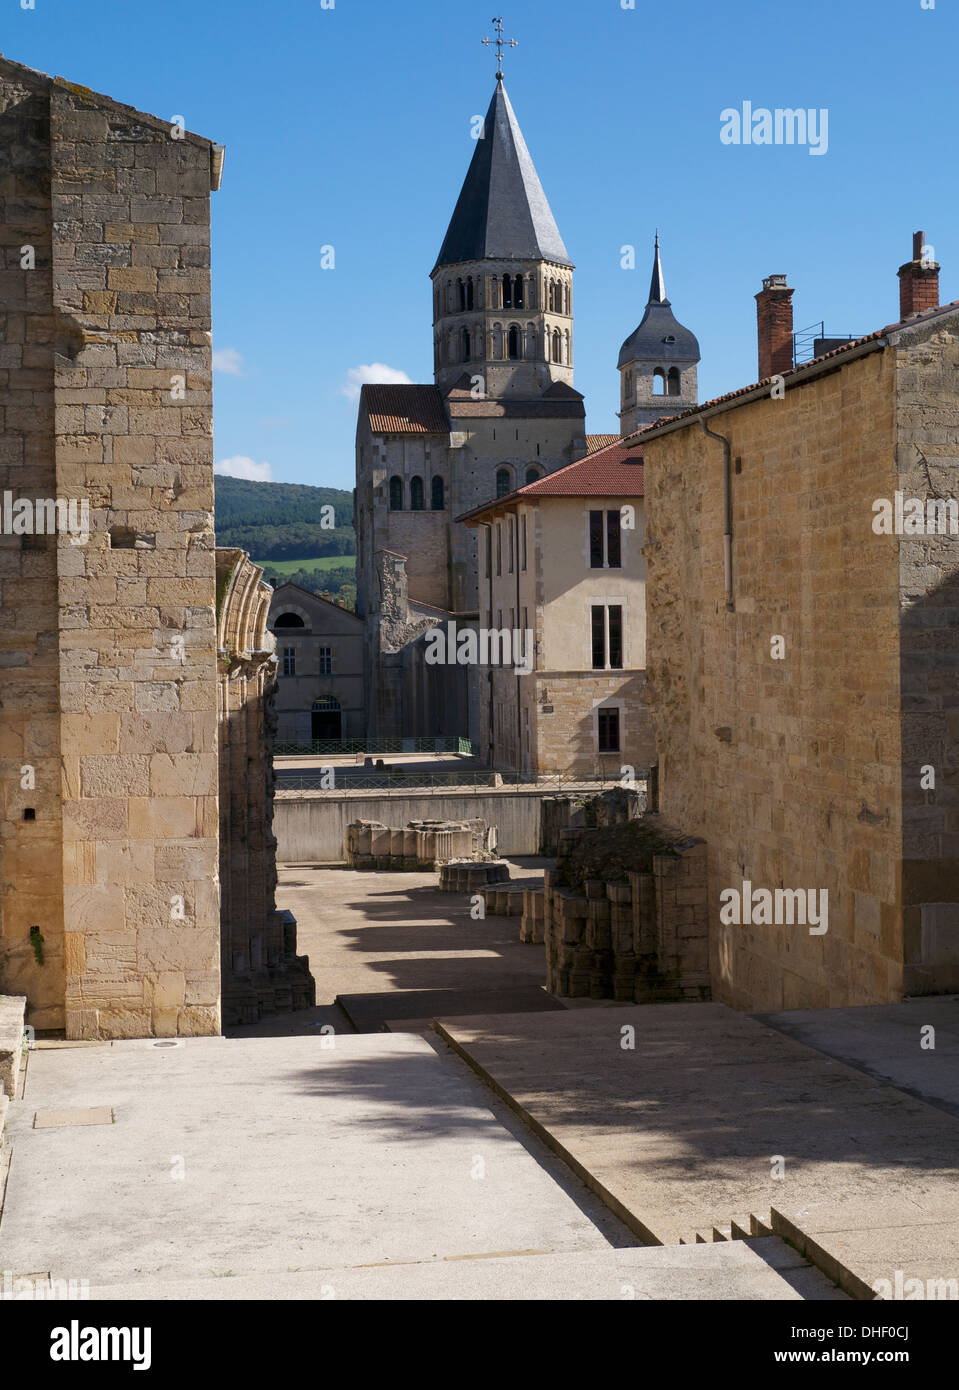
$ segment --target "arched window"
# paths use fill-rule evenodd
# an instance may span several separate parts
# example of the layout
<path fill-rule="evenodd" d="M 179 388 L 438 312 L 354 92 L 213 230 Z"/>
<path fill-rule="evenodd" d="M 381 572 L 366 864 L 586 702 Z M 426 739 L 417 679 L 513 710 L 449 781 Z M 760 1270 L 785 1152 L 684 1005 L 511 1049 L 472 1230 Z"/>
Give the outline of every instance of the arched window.
<path fill-rule="evenodd" d="M 564 333 L 564 354 L 563 359 L 564 363 L 568 365 L 571 364 L 571 336 L 568 328 Z"/>
<path fill-rule="evenodd" d="M 664 370 L 658 367 L 653 373 L 653 395 L 662 395 L 666 394 L 666 382 Z"/>
<path fill-rule="evenodd" d="M 468 276 L 466 284 L 466 308 L 471 311 L 474 307 L 474 282 L 472 276 Z"/>
<path fill-rule="evenodd" d="M 528 485 L 538 480 L 540 476 L 539 470 L 534 465 L 527 468 L 525 476 L 525 483 Z"/>
<path fill-rule="evenodd" d="M 444 498 L 444 481 L 441 475 L 435 475 L 432 480 L 431 489 L 431 508 L 434 510 L 443 510 L 445 505 Z"/>
<path fill-rule="evenodd" d="M 294 613 L 289 612 L 278 615 L 273 625 L 275 629 L 292 629 L 294 628 L 305 629 L 305 624 L 301 616 Z"/>
<path fill-rule="evenodd" d="M 461 344 L 462 360 L 469 361 L 471 357 L 471 335 L 469 329 L 463 328 L 461 338 Z"/>
<path fill-rule="evenodd" d="M 458 292 L 459 310 L 463 311 L 467 308 L 466 301 L 466 290 L 463 280 L 460 278 L 457 283 L 458 287 Z"/>
<path fill-rule="evenodd" d="M 553 330 L 552 339 L 552 361 L 558 364 L 561 360 L 561 334 L 559 328 Z"/>
<path fill-rule="evenodd" d="M 512 278 L 508 273 L 504 273 L 502 280 L 502 307 L 512 307 Z"/>
<path fill-rule="evenodd" d="M 506 466 L 498 468 L 496 475 L 496 496 L 501 497 L 509 494 L 512 489 L 510 469 Z"/>
<path fill-rule="evenodd" d="M 394 475 L 390 479 L 389 488 L 390 510 L 401 510 L 403 507 L 403 483 L 401 477 Z"/>
<path fill-rule="evenodd" d="M 410 508 L 413 510 L 424 510 L 424 490 L 422 477 L 415 475 L 410 479 Z"/>
<path fill-rule="evenodd" d="M 681 384 L 680 371 L 678 367 L 670 367 L 668 375 L 668 394 L 672 396 L 677 396 L 681 394 Z"/>
<path fill-rule="evenodd" d="M 571 288 L 569 284 L 566 284 L 564 288 L 565 312 L 567 316 L 571 314 Z"/>
<path fill-rule="evenodd" d="M 521 357 L 520 330 L 516 325 L 510 325 L 508 332 L 508 358 L 515 361 Z"/>
<path fill-rule="evenodd" d="M 513 307 L 522 308 L 524 302 L 523 283 L 523 279 L 521 275 L 517 275 L 514 280 L 513 293 Z"/>

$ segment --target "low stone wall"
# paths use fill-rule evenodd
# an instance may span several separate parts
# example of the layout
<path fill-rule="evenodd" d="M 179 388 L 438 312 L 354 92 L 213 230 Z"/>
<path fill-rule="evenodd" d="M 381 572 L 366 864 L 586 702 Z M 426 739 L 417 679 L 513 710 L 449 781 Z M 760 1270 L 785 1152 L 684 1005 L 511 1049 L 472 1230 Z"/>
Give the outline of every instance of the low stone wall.
<path fill-rule="evenodd" d="M 557 870 L 547 872 L 543 894 L 526 890 L 521 940 L 545 942 L 547 955 L 547 990 L 568 997 L 613 998 L 621 1002 L 649 1002 L 668 999 L 698 1000 L 709 998 L 708 931 L 705 841 L 690 841 L 674 855 L 654 855 L 651 873 L 631 872 L 619 883 L 587 878 L 582 896 L 559 885 Z"/>
<path fill-rule="evenodd" d="M 440 891 L 450 892 L 476 893 L 487 889 L 491 885 L 509 880 L 509 866 L 504 860 L 495 860 L 477 863 L 471 860 L 453 860 L 441 867 L 438 886 Z"/>
<path fill-rule="evenodd" d="M 496 839 L 496 830 L 480 819 L 464 821 L 411 821 L 403 828 L 390 827 L 375 821 L 356 821 L 347 826 L 345 852 L 348 866 L 360 870 L 424 871 L 439 869 L 451 860 L 479 860 L 491 853 Z"/>

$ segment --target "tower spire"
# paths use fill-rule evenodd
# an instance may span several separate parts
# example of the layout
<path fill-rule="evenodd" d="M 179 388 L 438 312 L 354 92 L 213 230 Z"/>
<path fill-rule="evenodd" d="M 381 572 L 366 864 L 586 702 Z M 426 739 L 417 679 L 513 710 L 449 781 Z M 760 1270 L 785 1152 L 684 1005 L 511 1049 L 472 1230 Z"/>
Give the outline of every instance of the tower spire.
<path fill-rule="evenodd" d="M 502 17 L 494 17 L 491 21 L 498 34 L 495 40 L 485 37 L 481 41 L 488 49 L 492 44 L 497 50 L 497 82 L 503 82 L 502 57 L 502 50 L 505 44 L 511 47 L 517 47 L 519 42 L 512 38 L 504 40 L 502 36 L 503 32 Z"/>
<path fill-rule="evenodd" d="M 669 302 L 666 297 L 660 254 L 660 246 L 657 228 L 655 238 L 654 263 L 651 281 L 649 298 L 648 303 L 668 304 Z"/>

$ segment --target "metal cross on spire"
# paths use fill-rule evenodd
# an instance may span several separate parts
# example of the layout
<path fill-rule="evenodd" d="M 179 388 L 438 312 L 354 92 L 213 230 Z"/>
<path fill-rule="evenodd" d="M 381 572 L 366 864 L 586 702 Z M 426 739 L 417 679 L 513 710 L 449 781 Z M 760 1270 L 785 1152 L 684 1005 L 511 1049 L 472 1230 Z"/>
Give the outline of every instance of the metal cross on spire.
<path fill-rule="evenodd" d="M 497 32 L 497 36 L 495 40 L 486 37 L 480 41 L 489 48 L 491 44 L 497 48 L 497 80 L 501 82 L 503 78 L 502 61 L 502 51 L 505 44 L 511 47 L 517 47 L 519 42 L 512 38 L 508 40 L 503 39 L 503 28 L 502 17 L 493 17 L 492 23 Z"/>

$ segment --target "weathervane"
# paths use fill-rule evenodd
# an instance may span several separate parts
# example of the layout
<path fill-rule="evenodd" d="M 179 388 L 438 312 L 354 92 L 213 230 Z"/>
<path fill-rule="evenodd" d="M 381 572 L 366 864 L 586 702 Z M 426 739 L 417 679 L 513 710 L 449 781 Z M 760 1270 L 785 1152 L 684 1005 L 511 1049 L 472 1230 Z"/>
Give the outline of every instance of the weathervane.
<path fill-rule="evenodd" d="M 480 41 L 489 48 L 491 44 L 495 45 L 497 52 L 497 80 L 501 82 L 503 78 L 502 63 L 502 49 L 507 42 L 510 47 L 518 47 L 518 42 L 512 38 L 506 41 L 502 38 L 503 30 L 502 17 L 494 17 L 491 21 L 497 32 L 496 40 L 491 40 L 488 36 Z"/>

